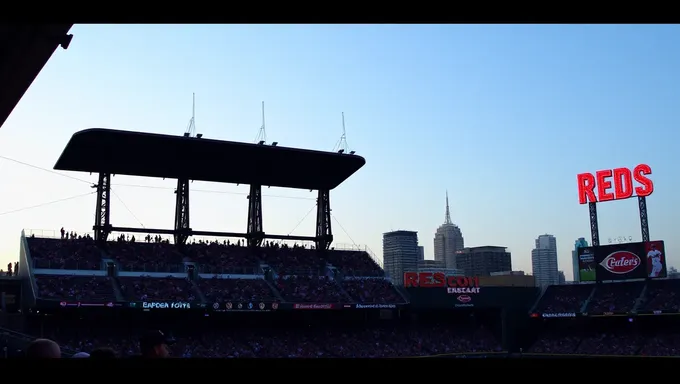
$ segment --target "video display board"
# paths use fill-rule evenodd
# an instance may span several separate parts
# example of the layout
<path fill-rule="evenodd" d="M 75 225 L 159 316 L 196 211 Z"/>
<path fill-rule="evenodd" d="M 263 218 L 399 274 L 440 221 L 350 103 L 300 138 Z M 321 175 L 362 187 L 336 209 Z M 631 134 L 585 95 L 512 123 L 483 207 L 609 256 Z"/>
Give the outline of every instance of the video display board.
<path fill-rule="evenodd" d="M 589 282 L 596 281 L 596 268 L 597 264 L 595 261 L 595 252 L 594 247 L 585 247 L 581 248 L 578 248 L 578 257 L 579 277 L 581 282 Z"/>
<path fill-rule="evenodd" d="M 627 243 L 593 247 L 580 248 L 578 252 L 579 260 L 579 271 L 582 281 L 593 281 L 593 270 L 596 281 L 622 280 L 652 278 L 663 278 L 667 276 L 664 241 L 651 241 L 649 242 Z"/>

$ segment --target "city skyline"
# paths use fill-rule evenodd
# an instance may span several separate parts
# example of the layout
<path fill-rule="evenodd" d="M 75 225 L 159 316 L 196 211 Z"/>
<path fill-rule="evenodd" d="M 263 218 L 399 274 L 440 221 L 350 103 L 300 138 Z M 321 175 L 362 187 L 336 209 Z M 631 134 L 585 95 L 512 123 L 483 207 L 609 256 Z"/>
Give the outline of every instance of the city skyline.
<path fill-rule="evenodd" d="M 342 133 L 342 111 L 345 115 L 348 145 L 367 160 L 367 166 L 331 193 L 335 243 L 367 245 L 379 256 L 382 231 L 388 228 L 407 228 L 419 231 L 427 259 L 433 257 L 433 244 L 429 239 L 441 222 L 442 191 L 449 191 L 454 222 L 464 230 L 466 246 L 500 244 L 512 251 L 514 269 L 530 271 L 534 235 L 547 231 L 558 237 L 558 261 L 567 276 L 571 276 L 572 240 L 590 235 L 586 207 L 578 205 L 576 174 L 608 168 L 650 163 L 657 189 L 648 199 L 650 237 L 666 241 L 669 266 L 675 265 L 680 243 L 673 241 L 673 224 L 680 208 L 675 193 L 680 164 L 671 146 L 680 135 L 674 128 L 680 121 L 674 107 L 680 95 L 679 55 L 674 48 L 680 40 L 678 26 L 568 26 L 451 25 L 346 26 L 75 25 L 70 49 L 56 52 L 0 130 L 1 156 L 50 170 L 73 132 L 88 128 L 101 127 L 182 135 L 191 116 L 191 94 L 196 93 L 196 128 L 207 138 L 252 142 L 261 127 L 261 102 L 266 101 L 267 139 L 292 147 L 331 150 Z M 68 172 L 68 178 L 0 158 L 0 175 L 5 186 L 0 192 L 0 256 L 3 266 L 18 259 L 19 234 L 23 228 L 57 230 L 62 227 L 82 232 L 91 230 L 95 196 L 89 195 L 95 176 Z M 115 176 L 112 222 L 120 226 L 172 227 L 175 181 Z M 245 231 L 247 187 L 196 182 L 192 184 L 192 227 L 208 230 Z M 264 230 L 273 233 L 314 234 L 313 192 L 263 189 Z M 634 241 L 641 241 L 635 200 L 599 204 L 600 239 L 632 236 Z M 651 140 L 655 151 L 634 151 L 643 135 Z M 590 156 L 573 156 L 575 147 Z"/>

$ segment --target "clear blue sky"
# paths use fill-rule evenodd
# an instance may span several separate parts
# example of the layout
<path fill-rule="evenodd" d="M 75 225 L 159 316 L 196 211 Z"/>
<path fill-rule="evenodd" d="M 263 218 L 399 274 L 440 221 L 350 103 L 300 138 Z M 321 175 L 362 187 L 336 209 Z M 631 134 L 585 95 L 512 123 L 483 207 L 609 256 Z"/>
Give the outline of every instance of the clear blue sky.
<path fill-rule="evenodd" d="M 648 201 L 651 237 L 666 240 L 670 263 L 676 265 L 680 242 L 674 237 L 678 214 L 680 91 L 680 26 L 585 26 L 434 25 L 214 26 L 79 25 L 73 28 L 74 39 L 68 50 L 58 50 L 0 131 L 0 155 L 51 169 L 71 134 L 84 128 L 99 127 L 182 134 L 191 115 L 191 92 L 197 95 L 197 129 L 208 138 L 253 142 L 260 125 L 260 102 L 265 100 L 268 138 L 282 145 L 331 150 L 341 134 L 341 112 L 345 112 L 349 146 L 367 159 L 367 165 L 331 194 L 334 214 L 348 234 L 335 225 L 336 242 L 365 244 L 381 255 L 381 234 L 392 229 L 416 229 L 430 259 L 434 231 L 444 220 L 444 192 L 449 191 L 453 221 L 462 227 L 466 245 L 505 245 L 512 251 L 514 269 L 531 271 L 530 251 L 538 234 L 549 233 L 557 236 L 560 268 L 571 278 L 570 254 L 575 237 L 589 237 L 588 207 L 577 205 L 576 173 L 646 163 L 653 167 L 656 192 Z M 89 230 L 93 224 L 94 194 L 62 203 L 0 216 L 0 262 L 18 259 L 18 237 L 22 228 Z M 0 213 L 89 192 L 88 185 L 0 159 Z M 122 183 L 172 188 L 174 182 L 116 176 L 113 189 L 130 211 L 116 198 L 111 222 L 119 226 L 172 227 L 173 190 L 125 187 Z M 246 198 L 239 194 L 197 192 L 193 194 L 192 228 L 245 231 Z M 266 190 L 266 194 L 299 198 L 264 198 L 265 231 L 288 234 L 314 205 L 313 193 L 287 190 Z M 629 235 L 641 239 L 635 199 L 600 205 L 601 238 Z M 191 188 L 242 193 L 245 188 L 194 183 Z M 294 233 L 314 233 L 314 215 L 310 215 Z M 95 176 L 73 174 L 93 181 Z"/>

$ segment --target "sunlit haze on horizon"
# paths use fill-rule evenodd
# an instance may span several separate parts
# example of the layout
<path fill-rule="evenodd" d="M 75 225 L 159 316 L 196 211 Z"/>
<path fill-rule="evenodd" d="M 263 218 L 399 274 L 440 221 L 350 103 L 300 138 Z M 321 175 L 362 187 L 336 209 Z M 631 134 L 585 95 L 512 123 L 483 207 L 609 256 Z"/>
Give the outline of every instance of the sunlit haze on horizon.
<path fill-rule="evenodd" d="M 514 270 L 531 271 L 531 250 L 538 235 L 549 233 L 557 238 L 559 268 L 572 281 L 571 252 L 578 237 L 591 240 L 587 206 L 578 204 L 576 174 L 649 163 L 656 191 L 647 200 L 651 239 L 665 240 L 669 266 L 679 266 L 680 243 L 673 234 L 680 205 L 675 191 L 680 182 L 679 122 L 680 80 L 679 26 L 547 25 L 322 25 L 171 25 L 75 25 L 70 32 L 75 36 L 67 50 L 58 49 L 0 130 L 0 155 L 26 164 L 0 158 L 0 268 L 18 259 L 21 229 L 92 231 L 96 175 L 66 173 L 67 177 L 28 166 L 51 169 L 74 131 L 98 127 L 182 135 L 192 114 L 192 93 L 196 93 L 196 129 L 206 138 L 253 142 L 261 126 L 261 102 L 265 100 L 267 138 L 286 146 L 332 151 L 342 132 L 342 111 L 345 115 L 348 145 L 367 160 L 365 166 L 331 193 L 335 244 L 366 244 L 377 256 L 382 256 L 382 233 L 398 229 L 416 230 L 427 259 L 432 259 L 435 228 L 444 223 L 446 190 L 449 195 L 452 221 L 461 228 L 467 246 L 496 245 L 510 248 Z M 114 176 L 111 224 L 124 227 L 172 228 L 175 181 Z M 191 184 L 191 227 L 202 230 L 246 232 L 247 187 L 196 182 Z M 314 235 L 315 192 L 263 188 L 263 227 L 267 233 Z M 598 204 L 601 243 L 621 235 L 641 241 L 637 199 Z M 240 164 L 205 164 L 209 167 L 228 167 Z"/>

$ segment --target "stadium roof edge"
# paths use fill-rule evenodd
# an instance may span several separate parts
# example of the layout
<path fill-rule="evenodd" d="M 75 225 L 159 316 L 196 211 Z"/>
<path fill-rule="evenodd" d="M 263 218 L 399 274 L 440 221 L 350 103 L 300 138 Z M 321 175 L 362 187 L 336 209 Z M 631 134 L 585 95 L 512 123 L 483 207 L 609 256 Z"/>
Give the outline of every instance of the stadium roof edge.
<path fill-rule="evenodd" d="M 362 167 L 366 160 L 358 155 L 260 144 L 256 144 L 143 132 L 138 132 L 100 128 L 89 128 L 73 134 L 54 166 L 56 170 L 137 176 L 157 178 L 184 179 L 223 183 L 246 184 L 299 189 L 320 190 L 334 189 Z"/>

